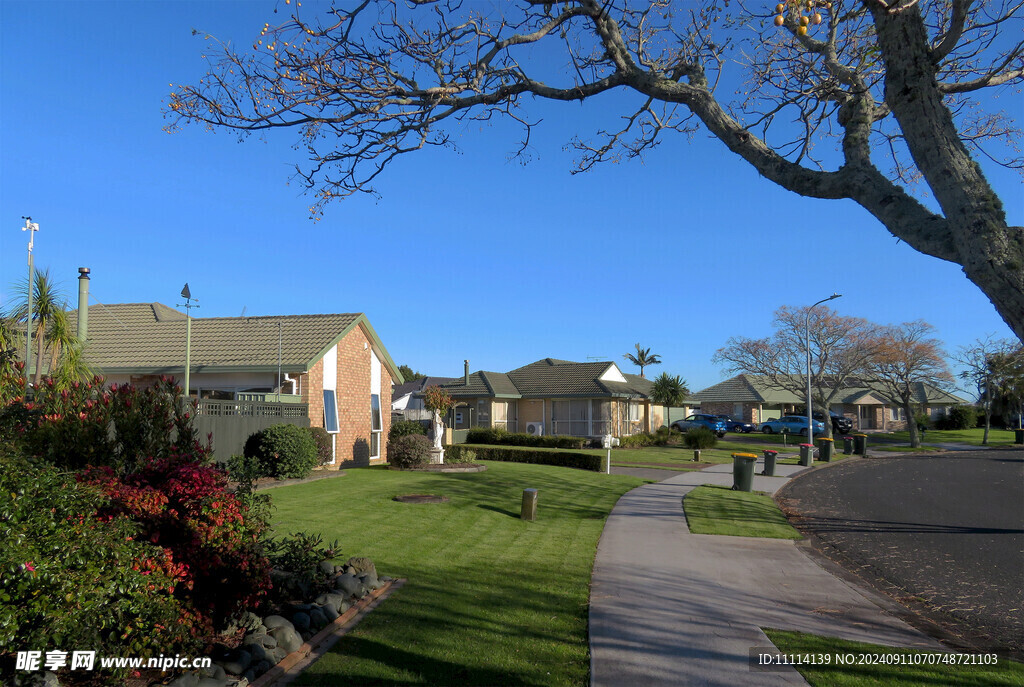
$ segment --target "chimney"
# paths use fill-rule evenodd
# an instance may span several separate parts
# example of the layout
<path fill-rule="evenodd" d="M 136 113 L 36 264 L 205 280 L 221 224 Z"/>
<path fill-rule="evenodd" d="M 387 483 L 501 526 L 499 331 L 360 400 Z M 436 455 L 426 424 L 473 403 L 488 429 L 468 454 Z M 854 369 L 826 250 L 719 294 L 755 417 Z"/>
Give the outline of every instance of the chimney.
<path fill-rule="evenodd" d="M 79 280 L 77 335 L 80 342 L 84 343 L 87 338 L 88 312 L 90 269 L 85 267 L 78 268 L 79 276 Z"/>
<path fill-rule="evenodd" d="M 464 381 L 466 386 L 470 385 L 469 384 L 469 374 L 470 376 L 469 359 L 464 360 Z"/>

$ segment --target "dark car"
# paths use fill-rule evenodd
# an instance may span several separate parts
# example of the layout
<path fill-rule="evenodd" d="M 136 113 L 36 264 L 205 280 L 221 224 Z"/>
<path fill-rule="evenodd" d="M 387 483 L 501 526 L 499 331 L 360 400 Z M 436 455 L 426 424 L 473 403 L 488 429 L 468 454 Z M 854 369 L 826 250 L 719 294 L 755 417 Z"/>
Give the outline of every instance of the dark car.
<path fill-rule="evenodd" d="M 829 412 L 834 435 L 847 435 L 853 428 L 853 422 L 850 418 L 831 412 Z M 813 411 L 813 417 L 818 420 L 824 421 L 824 416 L 822 412 L 818 411 Z"/>
<path fill-rule="evenodd" d="M 672 427 L 684 433 L 691 429 L 698 427 L 704 427 L 709 429 L 715 433 L 719 438 L 726 434 L 726 423 L 714 415 L 702 414 L 695 414 L 689 416 L 684 419 L 673 422 Z"/>
<path fill-rule="evenodd" d="M 727 431 L 741 433 L 750 433 L 756 431 L 757 429 L 756 425 L 752 423 L 734 420 L 728 415 L 717 415 L 718 418 L 725 422 Z"/>
<path fill-rule="evenodd" d="M 853 421 L 849 418 L 830 411 L 829 414 L 832 425 L 833 435 L 841 436 L 849 434 L 853 429 Z M 824 421 L 824 414 L 820 411 L 813 411 L 814 420 Z M 800 406 L 793 412 L 798 413 L 802 413 L 806 416 L 804 408 Z"/>

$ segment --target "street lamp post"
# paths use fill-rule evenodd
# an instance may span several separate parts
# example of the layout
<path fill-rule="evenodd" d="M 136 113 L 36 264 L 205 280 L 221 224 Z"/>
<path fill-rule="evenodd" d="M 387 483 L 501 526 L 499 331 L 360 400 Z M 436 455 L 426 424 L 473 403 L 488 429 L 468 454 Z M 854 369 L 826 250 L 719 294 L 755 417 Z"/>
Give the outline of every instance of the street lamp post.
<path fill-rule="evenodd" d="M 190 309 L 201 307 L 191 302 L 194 300 L 191 295 L 188 283 L 186 283 L 183 288 L 180 295 L 185 298 L 186 304 L 179 304 L 179 307 L 185 307 L 187 324 L 186 327 L 186 354 L 185 365 L 184 388 L 184 393 L 186 400 L 190 398 L 190 350 L 191 328 L 191 322 Z"/>
<path fill-rule="evenodd" d="M 818 305 L 831 300 L 841 297 L 841 294 L 833 293 L 832 295 L 815 303 L 806 310 L 805 317 L 805 340 L 806 362 L 807 393 L 806 398 L 806 408 L 808 427 L 807 435 L 809 444 L 813 445 L 813 417 L 811 379 L 811 361 L 809 331 L 809 318 L 811 310 Z"/>
<path fill-rule="evenodd" d="M 38 231 L 39 227 L 38 223 L 33 223 L 31 217 L 23 217 L 26 225 L 21 230 L 29 232 L 28 253 L 28 263 L 29 273 L 27 287 L 27 308 L 26 331 L 26 356 L 24 369 L 27 393 L 29 388 L 30 374 L 30 367 L 32 355 L 32 341 L 33 290 L 34 272 L 34 233 Z"/>

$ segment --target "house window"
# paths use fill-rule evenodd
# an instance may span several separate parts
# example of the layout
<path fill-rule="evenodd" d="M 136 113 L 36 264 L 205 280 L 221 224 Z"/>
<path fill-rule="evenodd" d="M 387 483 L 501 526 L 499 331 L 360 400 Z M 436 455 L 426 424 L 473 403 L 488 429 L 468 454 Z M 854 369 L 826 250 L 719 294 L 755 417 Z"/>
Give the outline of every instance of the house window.
<path fill-rule="evenodd" d="M 508 408 L 509 404 L 506 402 L 495 401 L 493 404 L 493 415 L 492 426 L 495 428 L 508 429 Z"/>
<path fill-rule="evenodd" d="M 380 398 L 379 394 L 371 394 L 371 422 L 370 455 L 371 458 L 380 458 L 380 441 L 382 430 L 382 423 L 380 402 Z"/>
<path fill-rule="evenodd" d="M 324 407 L 324 427 L 328 433 L 339 433 L 339 428 L 336 397 L 336 393 L 334 389 L 323 389 Z"/>
<path fill-rule="evenodd" d="M 555 400 L 552 405 L 553 410 L 552 421 L 553 434 L 558 435 L 588 436 L 588 400 Z"/>
<path fill-rule="evenodd" d="M 893 421 L 905 421 L 905 416 L 904 409 L 901 407 L 890 407 L 890 419 Z"/>

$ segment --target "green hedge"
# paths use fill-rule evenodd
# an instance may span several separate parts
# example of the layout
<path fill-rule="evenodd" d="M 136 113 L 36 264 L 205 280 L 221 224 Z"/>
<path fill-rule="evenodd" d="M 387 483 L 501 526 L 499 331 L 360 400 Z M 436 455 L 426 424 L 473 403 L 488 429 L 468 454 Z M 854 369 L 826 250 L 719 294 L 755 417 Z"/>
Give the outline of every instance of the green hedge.
<path fill-rule="evenodd" d="M 475 460 L 484 460 L 549 465 L 596 471 L 601 471 L 603 467 L 603 460 L 601 456 L 590 454 L 529 448 L 459 444 L 446 447 L 446 457 L 452 454 L 452 462 L 461 462 L 461 453 L 466 452 L 475 453 Z"/>
<path fill-rule="evenodd" d="M 543 448 L 582 449 L 588 440 L 584 438 L 563 435 L 555 436 L 535 436 L 524 433 L 511 433 L 499 428 L 476 428 L 468 431 L 466 443 L 496 445 L 504 445 Z"/>

